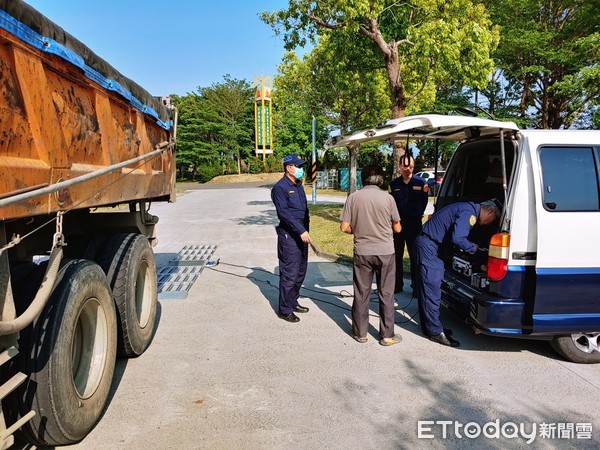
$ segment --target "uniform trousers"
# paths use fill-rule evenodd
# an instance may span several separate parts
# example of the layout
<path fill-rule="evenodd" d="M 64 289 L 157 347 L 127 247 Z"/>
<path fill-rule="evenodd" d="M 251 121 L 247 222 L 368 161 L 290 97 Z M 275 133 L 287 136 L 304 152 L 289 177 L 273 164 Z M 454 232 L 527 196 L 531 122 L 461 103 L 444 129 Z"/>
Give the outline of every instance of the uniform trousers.
<path fill-rule="evenodd" d="M 369 324 L 369 307 L 373 276 L 375 275 L 379 299 L 379 328 L 380 338 L 390 338 L 394 336 L 394 319 L 395 315 L 394 300 L 395 260 L 394 254 L 388 255 L 360 255 L 354 254 L 353 261 L 353 281 L 354 299 L 352 307 L 352 330 L 355 336 L 363 338 L 367 336 Z"/>
<path fill-rule="evenodd" d="M 414 289 L 415 284 L 416 270 L 414 262 L 413 247 L 415 239 L 420 233 L 422 229 L 422 217 L 405 217 L 401 217 L 402 232 L 393 234 L 396 259 L 396 267 L 395 292 L 401 292 L 403 289 L 404 281 L 403 258 L 405 244 L 408 251 L 410 261 L 411 287 Z"/>
<path fill-rule="evenodd" d="M 444 273 L 444 264 L 442 260 L 439 256 L 439 245 L 424 235 L 421 235 L 416 238 L 413 249 L 415 256 L 415 262 L 417 270 L 416 283 L 416 292 L 418 300 L 419 314 L 421 328 L 424 334 L 428 336 L 438 335 L 443 332 L 443 326 L 440 319 L 441 289 L 441 285 Z"/>
<path fill-rule="evenodd" d="M 305 244 L 299 237 L 295 238 L 289 233 L 281 227 L 276 227 L 278 238 L 279 280 L 279 315 L 287 315 L 292 313 L 294 308 L 298 305 L 299 292 L 306 275 L 308 258 L 308 244 Z"/>

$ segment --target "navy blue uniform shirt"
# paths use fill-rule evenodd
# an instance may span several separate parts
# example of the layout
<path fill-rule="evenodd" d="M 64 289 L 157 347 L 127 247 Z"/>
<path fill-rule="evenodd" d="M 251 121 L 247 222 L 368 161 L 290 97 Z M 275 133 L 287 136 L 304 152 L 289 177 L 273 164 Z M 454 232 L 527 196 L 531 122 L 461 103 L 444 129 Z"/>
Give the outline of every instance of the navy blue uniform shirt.
<path fill-rule="evenodd" d="M 476 203 L 466 202 L 459 202 L 447 206 L 434 213 L 430 219 L 424 224 L 422 230 L 430 239 L 439 244 L 443 242 L 451 242 L 461 249 L 470 253 L 474 253 L 478 249 L 476 245 L 467 239 L 471 228 L 476 224 L 480 209 L 480 205 Z"/>
<path fill-rule="evenodd" d="M 428 194 L 427 189 L 424 189 L 426 182 L 423 178 L 413 175 L 408 183 L 404 182 L 401 176 L 391 181 L 390 186 L 390 192 L 395 201 L 401 218 L 418 217 L 422 217 L 427 206 L 428 200 Z"/>
<path fill-rule="evenodd" d="M 272 201 L 275 205 L 278 217 L 280 221 L 279 226 L 294 235 L 299 237 L 304 232 L 309 230 L 309 216 L 306 195 L 301 181 L 293 182 L 286 175 L 277 182 L 272 189 L 271 194 Z"/>

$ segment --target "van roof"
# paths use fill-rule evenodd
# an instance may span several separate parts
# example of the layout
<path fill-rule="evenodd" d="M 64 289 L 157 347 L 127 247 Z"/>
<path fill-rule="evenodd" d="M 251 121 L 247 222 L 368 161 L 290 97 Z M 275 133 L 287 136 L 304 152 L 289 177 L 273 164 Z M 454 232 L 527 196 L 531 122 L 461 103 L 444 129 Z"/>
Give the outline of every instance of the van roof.
<path fill-rule="evenodd" d="M 403 138 L 422 139 L 437 139 L 451 141 L 462 141 L 473 137 L 497 135 L 503 130 L 518 131 L 519 129 L 515 123 L 499 121 L 481 118 L 456 115 L 438 115 L 432 114 L 409 116 L 398 119 L 391 119 L 375 127 L 358 131 L 348 134 L 333 137 L 324 145 L 328 148 L 344 147 L 372 140 L 394 140 Z"/>
<path fill-rule="evenodd" d="M 529 148 L 536 148 L 543 145 L 566 146 L 568 147 L 597 145 L 600 140 L 600 130 L 539 130 L 523 130 L 519 132 L 523 140 L 527 141 Z"/>

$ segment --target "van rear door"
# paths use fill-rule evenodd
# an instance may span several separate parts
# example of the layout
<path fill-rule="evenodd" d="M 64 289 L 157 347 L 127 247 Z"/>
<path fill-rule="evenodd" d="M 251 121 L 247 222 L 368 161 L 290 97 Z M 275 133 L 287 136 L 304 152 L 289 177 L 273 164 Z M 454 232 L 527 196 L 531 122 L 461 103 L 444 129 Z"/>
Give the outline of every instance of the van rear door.
<path fill-rule="evenodd" d="M 563 131 L 562 144 L 543 145 L 543 142 L 561 142 L 557 139 L 551 139 L 536 131 L 529 140 L 536 202 L 537 233 L 536 288 L 533 315 L 533 334 L 552 334 L 600 331 L 600 240 L 597 235 L 600 225 L 599 173 L 600 161 L 600 149 L 588 143 L 599 142 L 600 133 L 593 139 L 581 140 L 585 132 L 573 133 Z M 565 139 L 564 133 L 568 133 L 569 137 Z"/>
<path fill-rule="evenodd" d="M 391 119 L 376 127 L 357 131 L 351 134 L 336 136 L 327 141 L 326 148 L 346 147 L 374 140 L 384 141 L 405 138 L 424 140 L 423 139 L 454 141 L 463 141 L 471 138 L 487 136 L 498 136 L 500 129 L 517 131 L 518 127 L 512 122 L 503 122 L 476 117 L 436 115 L 417 115 L 396 119 Z"/>

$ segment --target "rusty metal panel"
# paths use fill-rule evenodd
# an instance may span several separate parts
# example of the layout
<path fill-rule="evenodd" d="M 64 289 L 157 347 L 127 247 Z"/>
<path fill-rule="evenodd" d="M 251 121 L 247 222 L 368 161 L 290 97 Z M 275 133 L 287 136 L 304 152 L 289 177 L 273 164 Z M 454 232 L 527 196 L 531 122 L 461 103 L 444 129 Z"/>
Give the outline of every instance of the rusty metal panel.
<path fill-rule="evenodd" d="M 0 198 L 7 197 L 17 192 L 74 178 L 151 152 L 160 143 L 170 140 L 169 131 L 159 126 L 154 119 L 135 108 L 118 94 L 104 89 L 82 74 L 81 69 L 54 55 L 44 53 L 24 43 L 5 30 L 0 29 Z M 75 208 L 95 207 L 146 199 L 169 199 L 174 185 L 175 162 L 173 149 L 169 149 L 146 162 L 138 163 L 72 187 L 59 195 L 47 194 L 21 203 L 0 208 L 0 220 L 38 215 Z"/>

